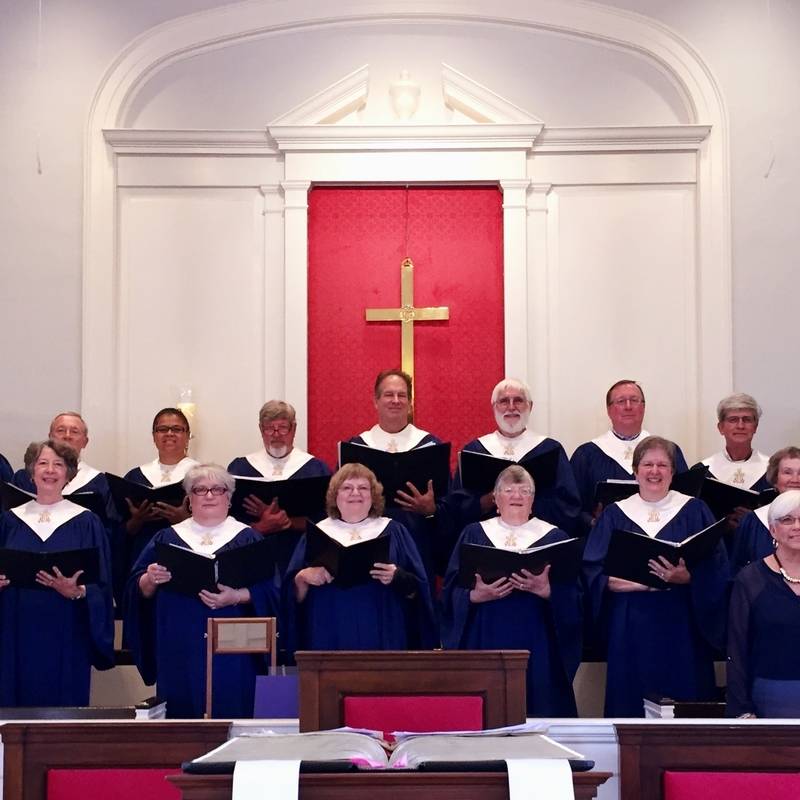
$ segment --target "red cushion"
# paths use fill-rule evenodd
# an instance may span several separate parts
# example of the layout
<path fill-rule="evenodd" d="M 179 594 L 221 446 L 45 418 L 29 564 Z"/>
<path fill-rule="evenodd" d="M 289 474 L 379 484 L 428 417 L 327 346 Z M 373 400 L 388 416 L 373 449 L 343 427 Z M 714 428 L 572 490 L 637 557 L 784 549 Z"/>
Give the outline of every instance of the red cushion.
<path fill-rule="evenodd" d="M 367 728 L 388 732 L 395 731 L 417 731 L 422 732 L 456 730 L 481 730 L 483 726 L 483 699 L 479 696 L 349 696 L 344 698 L 344 724 L 352 727 Z"/>
<path fill-rule="evenodd" d="M 732 800 L 783 800 L 800 797 L 800 772 L 782 773 L 752 772 L 683 772 L 665 771 L 664 776 L 664 800 Z"/>
<path fill-rule="evenodd" d="M 47 774 L 47 800 L 82 800 L 106 798 L 117 800 L 180 800 L 181 792 L 165 779 L 165 775 L 180 774 L 180 769 L 124 769 L 50 769 Z"/>

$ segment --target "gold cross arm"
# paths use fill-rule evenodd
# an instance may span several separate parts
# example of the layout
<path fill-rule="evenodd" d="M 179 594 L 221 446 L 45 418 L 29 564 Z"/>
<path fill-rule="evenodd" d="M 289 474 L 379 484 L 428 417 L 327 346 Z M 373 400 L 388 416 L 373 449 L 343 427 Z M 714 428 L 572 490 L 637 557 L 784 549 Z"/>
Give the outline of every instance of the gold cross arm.
<path fill-rule="evenodd" d="M 413 378 L 414 372 L 414 326 L 416 322 L 444 320 L 449 319 L 449 307 L 414 307 L 413 262 L 407 257 L 401 264 L 401 308 L 388 308 L 366 309 L 365 313 L 367 322 L 388 321 L 399 321 L 401 325 L 401 368 Z"/>

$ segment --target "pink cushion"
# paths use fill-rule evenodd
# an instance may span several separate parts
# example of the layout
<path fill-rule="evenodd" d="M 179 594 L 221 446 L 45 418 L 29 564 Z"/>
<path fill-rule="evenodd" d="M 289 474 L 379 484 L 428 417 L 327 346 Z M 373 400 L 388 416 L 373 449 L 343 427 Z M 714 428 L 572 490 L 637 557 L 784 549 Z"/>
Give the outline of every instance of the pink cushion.
<path fill-rule="evenodd" d="M 344 698 L 344 724 L 348 726 L 375 729 L 387 733 L 393 731 L 417 731 L 424 732 L 450 730 L 481 730 L 483 726 L 483 699 L 479 696 L 349 696 Z"/>
<path fill-rule="evenodd" d="M 754 772 L 683 772 L 665 771 L 664 776 L 664 800 L 740 800 L 786 800 L 800 796 L 800 772 L 780 773 Z"/>
<path fill-rule="evenodd" d="M 47 774 L 47 800 L 87 800 L 91 798 L 112 798 L 118 800 L 180 800 L 181 792 L 166 780 L 165 775 L 180 774 L 180 769 L 124 769 L 50 769 Z"/>

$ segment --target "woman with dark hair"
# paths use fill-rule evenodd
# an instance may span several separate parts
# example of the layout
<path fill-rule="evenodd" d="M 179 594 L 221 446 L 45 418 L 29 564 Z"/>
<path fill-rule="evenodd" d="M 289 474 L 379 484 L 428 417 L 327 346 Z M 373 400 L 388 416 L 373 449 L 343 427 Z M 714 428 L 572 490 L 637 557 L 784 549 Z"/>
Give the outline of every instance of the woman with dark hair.
<path fill-rule="evenodd" d="M 730 606 L 727 673 L 727 715 L 735 717 L 764 717 L 797 718 L 800 714 L 800 654 L 794 645 L 800 632 L 800 490 L 785 491 L 769 505 L 768 522 L 773 544 L 772 552 L 742 569 L 734 583 Z"/>
<path fill-rule="evenodd" d="M 91 666 L 105 670 L 113 666 L 113 620 L 108 539 L 102 524 L 96 515 L 62 497 L 64 486 L 78 474 L 78 454 L 61 441 L 47 440 L 29 445 L 25 455 L 25 466 L 36 488 L 36 498 L 0 515 L 0 548 L 45 553 L 95 548 L 98 552 L 99 578 L 95 584 L 80 583 L 81 571 L 65 576 L 56 567 L 36 574 L 37 588 L 16 587 L 4 575 L 0 575 L 0 706 L 81 706 L 89 703 Z"/>
<path fill-rule="evenodd" d="M 198 463 L 187 456 L 191 432 L 188 419 L 180 409 L 168 407 L 161 410 L 155 415 L 152 425 L 152 436 L 157 452 L 157 459 L 132 469 L 124 476 L 127 480 L 153 488 L 182 483 L 187 472 Z M 126 540 L 124 574 L 125 578 L 131 567 L 154 534 L 168 525 L 177 524 L 189 517 L 188 500 L 176 506 L 163 502 L 152 503 L 146 500 L 137 505 L 127 499 L 130 517 L 125 524 Z"/>
<path fill-rule="evenodd" d="M 577 579 L 570 581 L 551 581 L 549 564 L 539 575 L 525 570 L 487 584 L 476 573 L 474 586 L 471 590 L 458 585 L 461 544 L 465 543 L 518 551 L 569 539 L 564 531 L 531 515 L 534 501 L 534 483 L 530 474 L 521 466 L 513 465 L 500 472 L 494 488 L 493 497 L 499 516 L 466 526 L 454 550 L 445 579 L 443 599 L 444 610 L 442 640 L 445 647 L 467 649 L 525 649 L 531 652 L 527 670 L 527 713 L 532 716 L 565 717 L 576 716 L 577 712 L 572 682 L 580 662 L 582 638 L 581 602 Z"/>
<path fill-rule="evenodd" d="M 316 524 L 323 532 L 344 546 L 384 536 L 389 537 L 389 563 L 375 563 L 367 583 L 341 589 L 325 567 L 309 565 L 306 558 L 306 534 L 300 539 L 291 562 L 283 588 L 286 610 L 286 631 L 292 639 L 289 645 L 290 654 L 296 649 L 325 650 L 388 650 L 425 649 L 438 644 L 434 629 L 431 595 L 424 568 L 413 540 L 403 525 L 382 515 L 383 507 L 382 487 L 371 470 L 360 464 L 350 463 L 340 468 L 331 479 L 326 498 L 328 517 Z"/>
<path fill-rule="evenodd" d="M 640 492 L 605 508 L 589 535 L 584 555 L 584 570 L 594 628 L 607 649 L 606 716 L 643 717 L 643 697 L 650 693 L 685 701 L 713 699 L 715 691 L 713 663 L 715 649 L 724 645 L 726 591 L 729 572 L 725 548 L 720 542 L 712 556 L 688 569 L 682 558 L 676 566 L 664 558 L 648 561 L 649 572 L 664 582 L 659 589 L 604 574 L 604 562 L 614 530 L 627 530 L 670 541 L 680 541 L 714 523 L 711 513 L 704 502 L 669 489 L 675 469 L 675 445 L 661 437 L 651 436 L 639 442 L 633 453 L 633 468 Z"/>
<path fill-rule="evenodd" d="M 277 592 L 270 577 L 251 586 L 233 587 L 218 584 L 215 592 L 204 590 L 194 597 L 169 590 L 172 573 L 156 560 L 156 544 L 176 545 L 208 556 L 263 541 L 255 531 L 227 514 L 235 480 L 223 467 L 212 464 L 192 466 L 182 482 L 190 502 L 191 517 L 157 533 L 141 553 L 128 580 L 125 595 L 125 615 L 126 633 L 145 683 L 157 682 L 157 694 L 166 700 L 168 718 L 202 718 L 205 706 L 206 632 L 208 617 L 278 616 Z M 254 655 L 225 655 L 215 660 L 213 710 L 214 717 L 251 717 L 253 712 L 254 686 L 258 662 Z"/>

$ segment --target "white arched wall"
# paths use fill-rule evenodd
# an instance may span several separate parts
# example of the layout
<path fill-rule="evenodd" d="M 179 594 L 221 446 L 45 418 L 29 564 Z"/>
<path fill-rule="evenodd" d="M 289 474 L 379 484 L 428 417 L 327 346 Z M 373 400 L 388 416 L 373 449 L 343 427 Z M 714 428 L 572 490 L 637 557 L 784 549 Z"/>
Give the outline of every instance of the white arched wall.
<path fill-rule="evenodd" d="M 264 351 L 272 365 L 280 364 L 281 383 L 265 384 L 265 391 L 290 397 L 303 409 L 305 401 L 305 257 L 304 246 L 305 192 L 316 180 L 492 180 L 503 185 L 506 210 L 507 369 L 549 389 L 540 404 L 541 428 L 548 429 L 559 400 L 553 355 L 546 343 L 558 327 L 548 313 L 558 261 L 560 196 L 549 187 L 564 180 L 563 174 L 541 175 L 524 153 L 583 153 L 623 158 L 628 165 L 639 156 L 637 180 L 647 184 L 648 156 L 658 153 L 660 166 L 652 175 L 653 183 L 696 187 L 696 251 L 687 255 L 698 277 L 687 306 L 697 328 L 696 352 L 687 352 L 691 401 L 695 409 L 709 408 L 731 384 L 729 215 L 727 177 L 727 128 L 723 104 L 708 69 L 686 43 L 653 21 L 625 12 L 574 2 L 505 3 L 502 18 L 487 13 L 479 3 L 390 3 L 377 12 L 372 3 L 342 3 L 334 20 L 320 3 L 247 3 L 175 20 L 137 39 L 117 60 L 103 80 L 91 110 L 87 135 L 84 274 L 83 411 L 91 416 L 98 441 L 115 442 L 100 460 L 122 466 L 132 458 L 118 434 L 127 430 L 129 414 L 122 339 L 126 336 L 124 303 L 125 275 L 120 268 L 118 217 L 120 159 L 143 154 L 259 154 L 264 157 L 258 185 L 263 196 L 265 223 L 265 259 L 283 262 L 283 306 L 269 309 L 283 324 L 265 333 Z M 435 175 L 421 167 L 418 157 L 431 143 L 402 141 L 396 131 L 386 131 L 383 144 L 364 132 L 357 147 L 342 141 L 331 151 L 331 140 L 308 142 L 308 130 L 287 131 L 276 148 L 255 132 L 128 132 L 116 130 L 135 94 L 155 72 L 182 58 L 272 31 L 333 24 L 416 19 L 508 25 L 582 38 L 638 54 L 665 71 L 683 97 L 689 119 L 701 125 L 643 129 L 546 129 L 536 140 L 536 131 L 516 131 L 516 145 L 494 143 L 494 158 L 464 169 L 466 147 L 450 135 L 448 146 L 461 166 Z M 404 165 L 381 172 L 367 167 L 380 147 L 386 153 L 407 153 Z M 695 449 L 708 449 L 698 432 L 697 413 L 682 429 Z M 511 170 L 497 165 L 513 152 L 518 155 Z M 430 132 L 439 147 L 448 134 L 442 130 Z M 318 154 L 323 146 L 334 154 L 327 159 Z M 620 183 L 618 167 L 610 168 Z"/>

